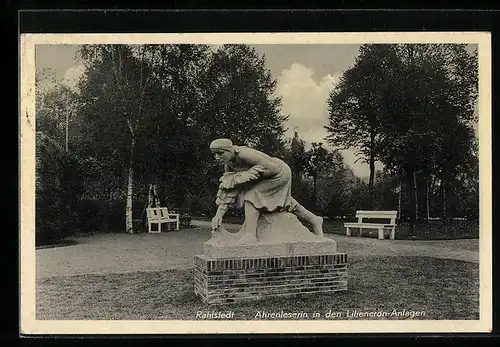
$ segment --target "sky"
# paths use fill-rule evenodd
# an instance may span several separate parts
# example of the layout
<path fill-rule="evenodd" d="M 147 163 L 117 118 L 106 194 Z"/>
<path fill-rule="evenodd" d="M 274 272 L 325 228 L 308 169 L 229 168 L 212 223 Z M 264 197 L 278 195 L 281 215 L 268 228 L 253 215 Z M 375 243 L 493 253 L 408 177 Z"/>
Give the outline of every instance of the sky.
<path fill-rule="evenodd" d="M 263 44 L 251 46 L 261 55 L 265 56 L 267 66 L 273 76 L 277 81 L 276 93 L 282 98 L 282 113 L 290 116 L 286 126 L 288 130 L 287 135 L 292 137 L 294 129 L 298 132 L 300 137 L 308 144 L 312 142 L 322 142 L 328 147 L 324 139 L 327 133 L 324 127 L 327 123 L 327 98 L 334 85 L 343 73 L 353 65 L 358 54 L 359 45 L 355 44 Z M 76 57 L 78 45 L 36 45 L 36 69 L 38 74 L 47 69 L 51 71 L 56 80 L 73 87 L 83 72 L 83 67 Z M 368 164 L 357 161 L 354 153 L 355 149 L 343 150 L 344 164 L 350 167 L 357 176 L 366 179 L 369 174 Z M 381 164 L 376 162 L 376 169 L 381 168 Z M 48 80 L 42 83 L 48 84 Z"/>

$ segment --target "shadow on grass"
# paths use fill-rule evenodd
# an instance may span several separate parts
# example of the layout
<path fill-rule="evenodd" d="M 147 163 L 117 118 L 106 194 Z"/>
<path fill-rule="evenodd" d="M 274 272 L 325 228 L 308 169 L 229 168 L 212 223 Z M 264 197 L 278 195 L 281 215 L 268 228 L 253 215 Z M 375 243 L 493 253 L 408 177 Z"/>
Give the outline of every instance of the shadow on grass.
<path fill-rule="evenodd" d="M 36 250 L 41 249 L 72 246 L 80 244 L 81 243 L 76 240 L 72 239 L 61 239 L 59 240 L 47 240 L 42 242 L 38 242 L 40 243 L 36 245 Z"/>
<path fill-rule="evenodd" d="M 466 239 L 475 239 L 479 238 L 479 221 L 457 221 L 459 220 L 444 224 L 439 221 L 420 222 L 414 226 L 413 236 L 410 232 L 410 228 L 407 222 L 400 224 L 396 226 L 396 239 L 405 240 L 411 239 L 414 240 L 443 240 Z M 346 235 L 346 230 L 343 223 L 350 222 L 357 222 L 353 219 L 349 219 L 341 220 L 325 218 L 323 228 L 325 233 L 341 235 Z M 367 229 L 363 231 L 363 237 L 378 238 L 378 234 L 376 230 Z M 243 219 L 235 217 L 228 217 L 223 220 L 226 223 L 242 224 Z M 205 221 L 211 221 L 211 218 L 205 217 L 193 217 L 193 219 Z M 359 230 L 352 229 L 353 235 L 358 235 Z M 388 230 L 385 230 L 385 237 L 388 238 Z"/>
<path fill-rule="evenodd" d="M 422 316 L 412 319 L 453 320 L 464 320 L 479 319 L 479 264 L 459 261 L 422 257 L 352 257 L 348 265 L 348 291 L 342 292 L 317 294 L 290 298 L 272 298 L 252 302 L 222 305 L 206 305 L 194 294 L 192 270 L 172 270 L 160 272 L 140 272 L 124 274 L 94 275 L 84 275 L 41 279 L 37 281 L 37 319 L 78 320 L 196 320 L 196 312 L 233 311 L 235 320 L 255 320 L 257 312 L 303 312 L 309 315 L 300 319 L 312 319 L 312 312 L 320 313 L 321 317 L 313 319 L 326 319 L 325 314 L 329 311 L 341 313 L 334 319 L 347 320 L 347 310 L 386 312 L 407 310 L 423 312 Z M 410 317 L 386 317 L 382 318 L 358 318 L 363 319 L 410 319 Z"/>
<path fill-rule="evenodd" d="M 475 221 L 454 221 L 445 225 L 438 221 L 432 221 L 428 223 L 422 223 L 415 225 L 413 235 L 410 234 L 410 228 L 408 223 L 404 223 L 400 225 L 396 226 L 395 238 L 402 240 L 412 239 L 415 240 L 442 240 L 465 239 L 475 239 L 479 238 L 479 222 Z M 326 233 L 345 235 L 346 231 L 344 225 L 344 221 L 325 219 L 323 227 Z M 363 231 L 363 237 L 377 238 L 378 234 L 376 230 L 367 229 Z M 359 235 L 359 230 L 353 228 L 352 235 Z M 388 238 L 388 229 L 385 234 Z"/>

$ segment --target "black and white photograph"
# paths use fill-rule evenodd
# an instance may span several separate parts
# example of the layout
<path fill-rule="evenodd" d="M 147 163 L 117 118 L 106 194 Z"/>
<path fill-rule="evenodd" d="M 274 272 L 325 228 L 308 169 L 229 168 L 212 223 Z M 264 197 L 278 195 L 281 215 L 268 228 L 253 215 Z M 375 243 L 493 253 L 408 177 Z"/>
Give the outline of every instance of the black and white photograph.
<path fill-rule="evenodd" d="M 20 165 L 21 169 L 21 330 L 29 334 L 197 333 L 488 332 L 492 329 L 491 217 L 491 45 L 489 33 L 459 32 L 386 33 L 84 34 L 28 34 L 21 37 Z"/>

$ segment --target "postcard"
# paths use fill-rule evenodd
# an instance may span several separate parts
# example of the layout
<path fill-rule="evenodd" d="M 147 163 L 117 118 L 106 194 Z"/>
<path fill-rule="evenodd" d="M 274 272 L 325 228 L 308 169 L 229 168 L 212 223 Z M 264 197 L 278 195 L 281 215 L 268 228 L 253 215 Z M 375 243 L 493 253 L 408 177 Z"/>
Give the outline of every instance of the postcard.
<path fill-rule="evenodd" d="M 130 34 L 22 34 L 20 48 L 20 333 L 29 335 L 142 334 L 316 333 L 487 332 L 492 330 L 491 123 L 491 35 L 485 32 L 248 33 Z"/>

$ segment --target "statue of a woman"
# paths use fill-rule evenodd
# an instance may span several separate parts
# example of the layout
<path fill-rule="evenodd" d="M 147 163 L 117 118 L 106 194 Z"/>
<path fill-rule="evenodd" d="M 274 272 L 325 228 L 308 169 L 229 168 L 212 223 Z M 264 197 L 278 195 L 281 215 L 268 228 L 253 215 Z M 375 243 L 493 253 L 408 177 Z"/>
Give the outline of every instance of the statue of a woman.
<path fill-rule="evenodd" d="M 290 167 L 282 160 L 246 146 L 235 146 L 230 139 L 217 139 L 210 144 L 210 148 L 216 160 L 224 164 L 225 172 L 221 178 L 216 202 L 218 209 L 212 220 L 212 229 L 216 230 L 221 224 L 224 215 L 230 206 L 244 207 L 245 217 L 245 232 L 238 242 L 243 243 L 256 242 L 257 224 L 260 212 L 290 212 L 294 214 L 302 221 L 310 224 L 315 234 L 319 236 L 323 235 L 322 225 L 323 218 L 312 213 L 297 202 L 291 195 L 291 180 L 292 176 Z"/>

